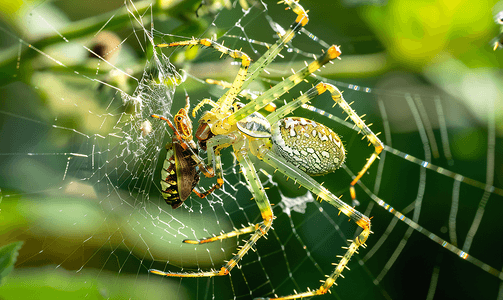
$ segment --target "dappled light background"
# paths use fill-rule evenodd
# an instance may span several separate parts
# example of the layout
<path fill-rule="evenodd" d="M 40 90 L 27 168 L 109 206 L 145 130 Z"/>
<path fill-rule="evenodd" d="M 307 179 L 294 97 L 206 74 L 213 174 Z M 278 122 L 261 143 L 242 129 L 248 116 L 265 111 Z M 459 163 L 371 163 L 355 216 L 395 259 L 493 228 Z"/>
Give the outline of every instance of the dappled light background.
<path fill-rule="evenodd" d="M 239 67 L 230 59 L 219 57 L 221 53 L 197 47 L 155 50 L 152 45 L 197 37 L 214 38 L 232 49 L 242 49 L 256 61 L 268 48 L 251 40 L 273 44 L 279 31 L 274 22 L 287 29 L 295 15 L 274 1 L 72 1 L 0 1 L 0 246 L 24 240 L 13 272 L 0 285 L 0 299 L 244 299 L 281 296 L 316 288 L 353 234 L 356 227 L 332 208 L 260 162 L 255 162 L 277 217 L 267 239 L 260 240 L 230 277 L 190 279 L 164 278 L 147 273 L 150 268 L 167 270 L 220 268 L 246 236 L 199 247 L 182 245 L 182 239 L 208 236 L 261 220 L 231 153 L 224 150 L 225 188 L 206 199 L 192 198 L 175 211 L 163 201 L 159 191 L 160 169 L 165 156 L 164 146 L 171 134 L 164 124 L 148 118 L 153 113 L 169 117 L 184 105 L 187 94 L 193 106 L 205 98 L 217 99 L 225 90 L 203 82 L 207 78 L 232 81 Z M 309 12 L 308 32 L 301 32 L 261 78 L 250 85 L 250 90 L 264 91 L 308 62 L 330 44 L 341 45 L 342 58 L 318 72 L 318 77 L 291 91 L 285 98 L 288 102 L 320 80 L 337 85 L 346 98 L 379 136 L 387 147 L 357 187 L 357 209 L 372 218 L 372 231 L 367 248 L 354 257 L 333 291 L 319 299 L 401 299 L 406 298 L 443 299 L 502 299 L 503 244 L 501 240 L 503 201 L 502 165 L 503 108 L 503 49 L 492 49 L 502 30 L 493 18 L 503 5 L 497 1 L 403 1 L 355 0 L 327 1 L 303 0 L 299 3 Z M 310 104 L 337 116 L 331 119 L 303 108 L 294 114 L 323 122 L 341 135 L 349 154 L 344 168 L 315 180 L 349 203 L 349 183 L 373 151 L 325 94 Z M 391 213 L 397 209 L 413 222 L 405 223 Z M 207 188 L 214 181 L 203 177 L 200 185 Z M 152 132 L 144 126 L 146 119 L 153 124 Z M 379 199 L 394 207 L 379 205 Z M 448 250 L 447 242 L 458 250 Z"/>

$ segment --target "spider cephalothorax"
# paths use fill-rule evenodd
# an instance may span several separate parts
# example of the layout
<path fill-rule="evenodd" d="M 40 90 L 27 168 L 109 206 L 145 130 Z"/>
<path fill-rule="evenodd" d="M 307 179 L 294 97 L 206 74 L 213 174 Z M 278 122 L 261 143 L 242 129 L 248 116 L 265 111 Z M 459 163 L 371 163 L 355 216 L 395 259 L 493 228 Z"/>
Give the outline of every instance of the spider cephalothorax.
<path fill-rule="evenodd" d="M 366 241 L 370 233 L 370 219 L 341 200 L 311 177 L 328 173 L 338 168 L 345 160 L 345 149 L 338 135 L 328 127 L 320 123 L 302 118 L 286 116 L 322 93 L 329 92 L 336 105 L 343 110 L 376 149 L 350 185 L 351 197 L 355 200 L 354 186 L 368 169 L 383 149 L 382 143 L 344 99 L 341 92 L 333 85 L 321 82 L 314 86 L 297 98 L 288 102 L 266 116 L 262 115 L 259 111 L 283 95 L 321 67 L 330 62 L 341 54 L 339 47 L 334 45 L 325 50 L 323 54 L 301 70 L 286 78 L 257 97 L 252 99 L 245 105 L 238 103 L 237 98 L 243 91 L 278 54 L 283 48 L 308 21 L 307 12 L 294 0 L 283 0 L 298 15 L 289 30 L 256 61 L 252 65 L 250 58 L 243 51 L 229 49 L 218 43 L 207 39 L 198 39 L 157 45 L 163 47 L 201 45 L 211 47 L 234 58 L 241 59 L 241 66 L 232 84 L 225 84 L 229 89 L 217 102 L 205 98 L 193 109 L 192 116 L 205 105 L 213 107 L 202 114 L 196 134 L 200 147 L 207 151 L 207 161 L 217 178 L 218 188 L 224 183 L 220 150 L 231 146 L 235 156 L 251 193 L 261 213 L 262 222 L 207 238 L 192 240 L 184 240 L 184 243 L 201 244 L 229 238 L 244 234 L 251 234 L 250 238 L 238 250 L 234 257 L 217 270 L 190 272 L 174 272 L 151 269 L 151 273 L 172 277 L 206 277 L 226 275 L 232 270 L 249 250 L 254 248 L 257 241 L 269 231 L 275 218 L 271 205 L 250 156 L 254 156 L 315 194 L 320 201 L 326 201 L 355 222 L 360 228 L 354 239 L 348 241 L 348 247 L 333 271 L 318 289 L 288 296 L 282 299 L 303 298 L 327 293 L 345 268 L 350 259 Z M 196 155 L 192 158 L 197 161 L 200 157 Z"/>

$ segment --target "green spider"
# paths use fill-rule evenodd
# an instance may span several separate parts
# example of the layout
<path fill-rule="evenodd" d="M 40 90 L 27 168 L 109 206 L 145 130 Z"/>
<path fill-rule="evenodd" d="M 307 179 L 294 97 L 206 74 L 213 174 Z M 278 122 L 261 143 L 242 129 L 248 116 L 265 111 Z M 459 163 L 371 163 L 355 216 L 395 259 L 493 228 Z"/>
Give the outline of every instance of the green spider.
<path fill-rule="evenodd" d="M 218 270 L 179 273 L 150 269 L 150 273 L 171 277 L 207 277 L 227 275 L 262 236 L 267 234 L 275 218 L 270 203 L 249 155 L 254 155 L 315 194 L 321 199 L 334 206 L 358 225 L 362 230 L 355 239 L 350 241 L 346 251 L 333 271 L 318 289 L 284 297 L 280 299 L 291 299 L 314 296 L 327 293 L 345 268 L 350 259 L 360 246 L 364 246 L 370 232 L 370 219 L 342 201 L 311 177 L 332 172 L 344 162 L 345 152 L 342 142 L 334 131 L 320 123 L 302 118 L 285 116 L 317 96 L 327 91 L 375 148 L 375 151 L 361 170 L 351 183 L 350 188 L 352 199 L 356 198 L 354 186 L 379 155 L 383 148 L 382 143 L 343 98 L 342 94 L 333 84 L 319 83 L 301 96 L 282 106 L 266 117 L 257 112 L 280 97 L 322 66 L 341 55 L 340 49 L 336 46 L 329 47 L 324 54 L 296 73 L 285 79 L 245 105 L 236 102 L 238 96 L 280 52 L 283 48 L 308 21 L 307 12 L 294 0 L 283 0 L 297 16 L 290 29 L 253 64 L 247 54 L 238 50 L 232 50 L 209 39 L 199 39 L 156 45 L 160 47 L 166 47 L 200 45 L 213 48 L 234 58 L 241 59 L 241 66 L 235 79 L 226 93 L 216 102 L 204 98 L 194 109 L 193 115 L 206 104 L 212 106 L 211 110 L 204 112 L 200 119 L 196 134 L 200 147 L 207 151 L 207 160 L 216 174 L 218 183 L 223 183 L 223 176 L 220 153 L 223 148 L 232 147 L 235 155 L 254 199 L 261 213 L 263 222 L 208 238 L 182 241 L 191 244 L 202 244 L 250 233 L 250 237 L 243 246 L 239 247 L 237 254 Z"/>

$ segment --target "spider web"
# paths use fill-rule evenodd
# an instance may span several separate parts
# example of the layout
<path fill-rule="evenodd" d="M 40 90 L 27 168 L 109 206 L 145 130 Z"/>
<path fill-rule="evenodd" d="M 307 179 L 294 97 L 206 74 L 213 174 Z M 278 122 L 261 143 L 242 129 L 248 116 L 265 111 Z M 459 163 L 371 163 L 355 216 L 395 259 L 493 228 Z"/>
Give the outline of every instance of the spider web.
<path fill-rule="evenodd" d="M 164 146 L 171 134 L 165 123 L 148 117 L 153 113 L 169 118 L 184 105 L 187 94 L 193 106 L 203 98 L 217 99 L 224 91 L 221 87 L 205 83 L 205 78 L 232 80 L 239 66 L 214 51 L 197 48 L 152 50 L 154 44 L 198 37 L 213 38 L 231 48 L 242 49 L 256 61 L 295 17 L 283 4 L 249 1 L 250 9 L 241 9 L 241 2 L 225 7 L 225 1 L 202 4 L 191 0 L 162 11 L 146 2 L 127 2 L 78 13 L 62 3 L 23 4 L 22 9 L 5 16 L 0 28 L 2 35 L 2 84 L 0 161 L 1 245 L 20 240 L 24 241 L 15 269 L 0 290 L 3 299 L 26 297 L 50 298 L 133 299 L 244 299 L 287 295 L 318 287 L 353 235 L 356 226 L 332 208 L 257 160 L 256 165 L 277 217 L 267 239 L 262 239 L 229 276 L 213 278 L 165 278 L 147 273 L 150 268 L 173 271 L 220 268 L 247 236 L 198 246 L 183 244 L 182 239 L 206 237 L 260 221 L 260 214 L 229 150 L 223 152 L 225 186 L 204 200 L 193 196 L 175 211 L 160 197 L 160 169 L 165 158 Z M 501 286 L 502 272 L 501 212 L 502 208 L 501 159 L 496 153 L 501 152 L 501 90 L 496 83 L 502 76 L 491 71 L 468 69 L 454 59 L 446 59 L 418 75 L 396 71 L 382 72 L 386 59 L 383 46 L 363 23 L 356 9 L 327 2 L 323 5 L 306 1 L 301 3 L 309 11 L 310 22 L 261 78 L 247 88 L 258 94 L 310 61 L 313 53 L 319 55 L 329 41 L 342 45 L 343 57 L 285 97 L 287 101 L 321 80 L 338 86 L 356 111 L 365 118 L 386 145 L 382 154 L 357 187 L 357 209 L 372 219 L 372 232 L 366 248 L 353 258 L 332 293 L 318 298 L 399 299 L 415 295 L 419 298 L 503 298 Z M 349 203 L 349 183 L 372 152 L 330 98 L 323 94 L 295 115 L 314 119 L 335 129 L 344 139 L 349 155 L 342 169 L 316 180 Z M 462 75 L 457 78 L 443 76 L 443 68 Z M 203 177 L 199 186 L 207 189 L 214 181 Z"/>

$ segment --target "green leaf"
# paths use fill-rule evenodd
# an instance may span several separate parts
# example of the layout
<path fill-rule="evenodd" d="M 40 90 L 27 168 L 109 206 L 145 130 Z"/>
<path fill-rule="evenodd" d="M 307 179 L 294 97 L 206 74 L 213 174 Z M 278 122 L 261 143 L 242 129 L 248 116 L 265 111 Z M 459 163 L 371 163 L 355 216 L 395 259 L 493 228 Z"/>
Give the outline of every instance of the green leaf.
<path fill-rule="evenodd" d="M 3 279 L 13 270 L 15 262 L 16 262 L 19 250 L 24 243 L 20 240 L 19 242 L 15 242 L 4 246 L 0 248 L 0 286 Z"/>

